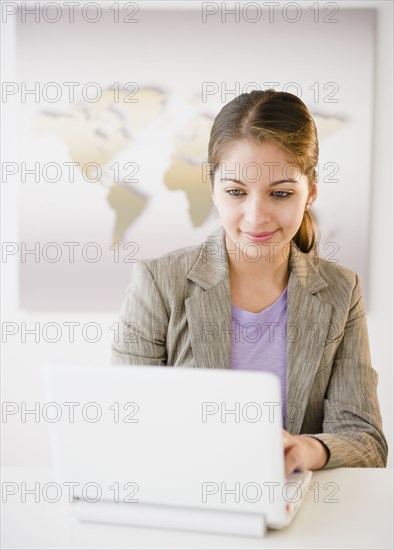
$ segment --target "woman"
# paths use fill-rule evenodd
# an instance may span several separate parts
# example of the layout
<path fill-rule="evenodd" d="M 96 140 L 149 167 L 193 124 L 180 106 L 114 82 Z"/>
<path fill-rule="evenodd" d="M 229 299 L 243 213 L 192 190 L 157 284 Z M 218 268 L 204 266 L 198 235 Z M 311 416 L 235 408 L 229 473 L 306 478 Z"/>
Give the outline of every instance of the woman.
<path fill-rule="evenodd" d="M 305 104 L 294 94 L 265 90 L 242 94 L 224 106 L 215 119 L 211 132 L 208 153 L 212 197 L 222 224 L 203 244 L 179 249 L 155 259 L 143 260 L 136 265 L 121 313 L 124 339 L 112 345 L 114 363 L 265 370 L 275 372 L 281 379 L 286 471 L 341 467 L 385 467 L 387 460 L 387 444 L 383 432 L 376 390 L 377 374 L 371 365 L 367 327 L 360 280 L 357 274 L 346 268 L 310 253 L 316 249 L 314 226 L 309 210 L 317 196 L 318 139 L 314 121 Z"/>

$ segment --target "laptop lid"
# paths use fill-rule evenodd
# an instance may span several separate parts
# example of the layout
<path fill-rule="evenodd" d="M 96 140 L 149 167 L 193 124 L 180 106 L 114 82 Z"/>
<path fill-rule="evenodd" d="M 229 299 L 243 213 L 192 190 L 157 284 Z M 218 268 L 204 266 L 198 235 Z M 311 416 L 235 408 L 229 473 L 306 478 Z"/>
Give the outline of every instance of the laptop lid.
<path fill-rule="evenodd" d="M 52 365 L 42 368 L 52 449 L 56 474 L 59 482 L 73 484 L 73 496 L 91 502 L 138 502 L 145 505 L 188 507 L 192 509 L 264 514 L 268 525 L 285 525 L 287 516 L 282 491 L 285 483 L 282 432 L 280 381 L 274 374 L 252 371 L 113 365 L 108 366 Z"/>

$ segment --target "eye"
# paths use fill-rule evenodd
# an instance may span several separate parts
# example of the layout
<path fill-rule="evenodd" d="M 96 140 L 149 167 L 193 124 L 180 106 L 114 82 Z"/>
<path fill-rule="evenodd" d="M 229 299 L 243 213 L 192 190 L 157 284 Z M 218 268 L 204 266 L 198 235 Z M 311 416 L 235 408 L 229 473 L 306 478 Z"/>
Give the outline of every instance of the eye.
<path fill-rule="evenodd" d="M 246 193 L 243 192 L 239 189 L 231 189 L 226 191 L 224 191 L 228 194 L 233 197 L 237 197 L 236 198 L 240 197 Z"/>
<path fill-rule="evenodd" d="M 280 199 L 284 199 L 289 197 L 293 194 L 291 193 L 286 192 L 282 191 L 277 191 L 271 194 L 276 198 Z"/>

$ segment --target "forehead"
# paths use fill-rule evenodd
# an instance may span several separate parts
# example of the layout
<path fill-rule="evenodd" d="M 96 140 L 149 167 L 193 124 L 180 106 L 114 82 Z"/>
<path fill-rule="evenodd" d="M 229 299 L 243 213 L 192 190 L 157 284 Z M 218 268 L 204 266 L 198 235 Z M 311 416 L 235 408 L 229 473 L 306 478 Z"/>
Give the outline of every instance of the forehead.
<path fill-rule="evenodd" d="M 272 181 L 290 177 L 299 179 L 301 175 L 300 170 L 288 152 L 278 144 L 271 142 L 260 143 L 244 140 L 232 144 L 225 150 L 220 163 L 219 170 L 220 177 L 225 178 L 233 171 L 237 173 L 237 178 L 243 180 L 256 179 L 258 173 L 264 179 Z"/>
<path fill-rule="evenodd" d="M 287 164 L 295 163 L 293 159 L 292 161 L 291 155 L 278 144 L 271 142 L 258 143 L 246 140 L 231 143 L 224 151 L 222 158 L 222 162 L 238 162 L 242 163 L 253 162 L 261 162 Z"/>

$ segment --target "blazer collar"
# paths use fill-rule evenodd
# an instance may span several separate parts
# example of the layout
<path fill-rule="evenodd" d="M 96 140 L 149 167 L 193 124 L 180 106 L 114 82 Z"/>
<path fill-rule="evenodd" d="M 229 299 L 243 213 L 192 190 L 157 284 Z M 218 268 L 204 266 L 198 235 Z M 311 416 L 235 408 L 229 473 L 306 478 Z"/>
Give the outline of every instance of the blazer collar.
<path fill-rule="evenodd" d="M 229 268 L 225 242 L 225 231 L 223 226 L 219 226 L 215 231 L 211 233 L 203 243 L 199 258 L 188 274 L 187 278 L 196 283 L 206 290 L 210 288 L 229 276 Z M 326 281 L 321 277 L 316 269 L 313 257 L 301 252 L 294 241 L 290 241 L 290 248 L 289 267 L 290 273 L 289 287 L 293 287 L 296 284 L 301 284 L 308 293 L 313 294 L 327 286 Z M 296 277 L 297 281 L 293 281 Z"/>

